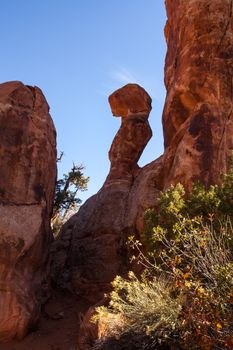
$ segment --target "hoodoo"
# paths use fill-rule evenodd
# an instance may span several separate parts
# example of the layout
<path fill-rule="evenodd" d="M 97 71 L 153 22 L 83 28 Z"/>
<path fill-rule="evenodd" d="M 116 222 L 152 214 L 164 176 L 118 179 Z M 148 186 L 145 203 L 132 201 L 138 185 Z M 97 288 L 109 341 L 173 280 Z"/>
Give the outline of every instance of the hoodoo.
<path fill-rule="evenodd" d="M 109 101 L 113 115 L 122 117 L 121 126 L 113 141 L 109 154 L 111 165 L 110 172 L 101 190 L 84 204 L 76 215 L 64 225 L 59 239 L 54 244 L 54 256 L 52 268 L 52 274 L 55 281 L 60 286 L 71 289 L 76 293 L 83 295 L 94 302 L 101 298 L 104 292 L 109 289 L 110 283 L 116 274 L 127 272 L 127 256 L 125 244 L 127 234 L 128 196 L 140 169 L 137 163 L 144 149 L 152 134 L 148 121 L 149 114 L 151 109 L 151 98 L 143 88 L 135 84 L 129 84 L 115 92 L 109 97 Z"/>
<path fill-rule="evenodd" d="M 113 141 L 111 148 L 109 152 L 109 157 L 111 164 L 110 172 L 105 185 L 111 183 L 115 180 L 128 180 L 131 184 L 135 177 L 139 168 L 137 163 L 145 147 L 152 136 L 152 132 L 148 120 L 149 114 L 151 110 L 151 99 L 144 89 L 135 84 L 129 84 L 115 92 L 109 97 L 109 101 L 112 112 L 114 116 L 122 116 L 122 121 L 121 126 Z"/>

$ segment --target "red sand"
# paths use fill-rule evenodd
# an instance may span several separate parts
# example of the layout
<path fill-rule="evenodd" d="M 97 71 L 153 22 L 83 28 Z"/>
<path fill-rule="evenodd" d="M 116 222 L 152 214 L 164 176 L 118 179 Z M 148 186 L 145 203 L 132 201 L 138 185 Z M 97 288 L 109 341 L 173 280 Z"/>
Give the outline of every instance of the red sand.
<path fill-rule="evenodd" d="M 46 315 L 41 316 L 37 329 L 29 334 L 26 338 L 21 341 L 13 341 L 9 343 L 0 345 L 0 350 L 78 350 L 77 343 L 77 336 L 79 324 L 80 313 L 84 313 L 88 308 L 89 304 L 84 300 L 69 294 L 70 295 L 55 292 L 45 308 Z"/>

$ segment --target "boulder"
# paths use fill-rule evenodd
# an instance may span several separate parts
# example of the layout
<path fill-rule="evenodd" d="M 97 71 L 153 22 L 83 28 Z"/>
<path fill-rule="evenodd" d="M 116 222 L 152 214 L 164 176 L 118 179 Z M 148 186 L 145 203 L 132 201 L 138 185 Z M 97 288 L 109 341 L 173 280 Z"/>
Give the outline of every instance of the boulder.
<path fill-rule="evenodd" d="M 23 338 L 29 329 L 33 327 L 39 317 L 41 304 L 44 296 L 43 291 L 47 286 L 46 282 L 48 275 L 48 258 L 49 246 L 52 240 L 50 228 L 50 218 L 52 210 L 56 177 L 56 132 L 51 118 L 49 114 L 49 107 L 41 90 L 36 87 L 27 86 L 17 81 L 0 84 L 0 162 L 1 166 L 0 175 L 0 326 L 0 342 L 8 341 L 14 338 Z"/>

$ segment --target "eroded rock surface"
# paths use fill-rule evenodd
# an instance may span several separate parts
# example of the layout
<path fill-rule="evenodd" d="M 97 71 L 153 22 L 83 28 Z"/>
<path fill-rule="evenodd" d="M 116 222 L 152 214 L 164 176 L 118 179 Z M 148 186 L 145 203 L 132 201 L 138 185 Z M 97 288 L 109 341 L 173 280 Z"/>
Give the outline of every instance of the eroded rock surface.
<path fill-rule="evenodd" d="M 122 116 L 122 121 L 121 126 L 113 141 L 112 145 L 109 152 L 109 158 L 111 163 L 110 172 L 107 178 L 105 185 L 117 180 L 127 180 L 131 183 L 136 174 L 139 167 L 137 163 L 145 147 L 152 136 L 152 132 L 148 120 L 149 114 L 151 110 L 151 98 L 143 88 L 136 84 L 129 84 L 114 92 L 109 98 L 109 101 L 112 112 L 114 116 Z"/>
<path fill-rule="evenodd" d="M 233 6 L 232 0 L 166 0 L 166 5 L 168 18 L 165 31 L 168 47 L 165 69 L 165 82 L 167 90 L 167 94 L 163 116 L 163 124 L 165 144 L 164 166 L 166 175 L 163 185 L 168 186 L 171 182 L 175 183 L 179 181 L 189 188 L 193 180 L 200 179 L 207 185 L 218 181 L 220 173 L 227 171 L 227 161 L 233 148 L 233 128 L 232 124 L 233 108 Z"/>
<path fill-rule="evenodd" d="M 102 189 L 82 206 L 77 214 L 68 221 L 63 228 L 59 240 L 54 243 L 54 259 L 52 269 L 53 278 L 59 286 L 67 287 L 84 296 L 93 302 L 97 301 L 103 297 L 103 292 L 109 290 L 110 282 L 116 274 L 123 273 L 128 270 L 125 242 L 127 235 L 127 219 L 129 207 L 128 199 L 131 188 L 139 170 L 137 162 L 152 133 L 147 119 L 151 108 L 151 99 L 144 89 L 135 84 L 129 84 L 115 92 L 109 99 L 113 114 L 118 116 L 122 113 L 122 123 L 120 129 L 114 139 L 109 154 L 111 165 L 110 172 Z"/>
<path fill-rule="evenodd" d="M 122 116 L 122 124 L 110 151 L 111 168 L 110 173 L 102 189 L 85 203 L 77 214 L 68 221 L 61 233 L 60 240 L 56 242 L 53 271 L 55 280 L 64 285 L 69 285 L 75 292 L 87 294 L 94 299 L 102 297 L 96 291 L 105 289 L 112 277 L 127 270 L 125 240 L 128 233 L 139 233 L 143 227 L 143 216 L 146 208 L 156 206 L 156 199 L 160 191 L 165 189 L 172 183 L 182 182 L 188 190 L 194 180 L 202 180 L 207 186 L 218 181 L 221 173 L 226 172 L 229 158 L 233 148 L 233 125 L 232 121 L 233 99 L 232 79 L 233 75 L 233 35 L 232 0 L 166 0 L 168 19 L 165 30 L 168 48 L 165 69 L 165 79 L 167 94 L 163 115 L 163 125 L 165 144 L 165 151 L 161 157 L 140 169 L 137 166 L 137 162 L 146 143 L 150 136 L 150 131 L 146 121 L 150 106 L 150 99 L 141 91 L 134 99 L 125 86 L 110 97 L 110 102 L 113 114 Z M 137 131 L 135 122 L 138 115 L 143 126 Z"/>
<path fill-rule="evenodd" d="M 50 221 L 56 176 L 56 132 L 51 118 L 49 114 L 49 107 L 40 89 L 36 87 L 26 86 L 17 81 L 0 84 L 0 192 L 0 343 L 15 338 L 22 338 L 36 322 L 39 316 L 41 303 L 43 298 L 43 282 L 47 280 L 48 268 L 48 253 L 51 240 Z"/>
<path fill-rule="evenodd" d="M 164 155 L 150 164 L 139 170 L 128 193 L 124 225 L 126 232 L 140 232 L 143 228 L 143 215 L 145 208 L 156 206 L 156 198 L 160 190 L 166 189 L 170 184 L 180 182 L 189 190 L 193 181 L 200 180 L 207 185 L 218 182 L 221 174 L 227 171 L 229 158 L 232 154 L 233 144 L 233 15 L 233 0 L 166 0 L 168 20 L 165 28 L 165 32 L 168 48 L 165 67 L 165 81 L 167 93 L 163 115 L 163 124 L 165 149 Z M 91 328 L 89 313 L 95 313 L 92 307 L 84 319 L 84 326 L 80 327 L 79 340 L 80 349 L 87 349 L 84 339 L 91 339 L 94 343 L 94 337 L 101 338 L 101 325 Z M 122 346 L 116 344 L 116 349 Z M 112 343 L 109 347 L 114 347 Z"/>

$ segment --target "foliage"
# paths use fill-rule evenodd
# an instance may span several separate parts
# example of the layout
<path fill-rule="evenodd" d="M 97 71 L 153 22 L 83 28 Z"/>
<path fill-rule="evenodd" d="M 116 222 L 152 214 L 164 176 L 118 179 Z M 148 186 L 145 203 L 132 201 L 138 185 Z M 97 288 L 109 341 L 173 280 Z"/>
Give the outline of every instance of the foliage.
<path fill-rule="evenodd" d="M 112 283 L 114 289 L 111 294 L 110 299 L 109 308 L 103 307 L 98 307 L 98 314 L 95 319 L 101 318 L 102 322 L 106 331 L 110 335 L 118 335 L 124 332 L 130 332 L 139 333 L 142 331 L 147 335 L 153 335 L 156 333 L 157 338 L 156 341 L 161 338 L 168 338 L 175 328 L 179 313 L 181 309 L 181 302 L 180 298 L 173 299 L 170 293 L 170 287 L 162 280 L 160 280 L 155 277 L 150 280 L 144 277 L 140 280 L 136 277 L 134 273 L 130 272 L 128 281 L 118 275 Z"/>
<path fill-rule="evenodd" d="M 163 248 L 160 252 L 160 260 L 157 264 L 155 259 L 153 267 L 157 269 L 161 275 L 166 276 L 172 281 L 172 290 L 175 295 L 181 295 L 185 296 L 185 301 L 182 312 L 180 316 L 182 327 L 178 326 L 180 338 L 185 343 L 192 343 L 196 345 L 192 348 L 209 349 L 215 348 L 223 349 L 228 347 L 224 347 L 230 339 L 231 332 L 230 327 L 232 308 L 233 270 L 232 255 L 229 248 L 229 243 L 233 233 L 231 221 L 227 220 L 221 225 L 219 230 L 215 231 L 213 225 L 204 223 L 202 218 L 189 219 L 183 218 L 173 228 L 174 239 L 168 240 L 165 233 L 160 228 L 157 234 L 157 240 L 163 243 Z M 156 234 L 156 227 L 153 233 Z"/>
<path fill-rule="evenodd" d="M 157 203 L 157 209 L 148 209 L 145 213 L 145 228 L 142 234 L 143 244 L 144 242 L 148 249 L 154 251 L 154 243 L 156 243 L 156 249 L 158 248 L 157 241 L 154 242 L 155 235 L 151 235 L 154 227 L 162 227 L 167 230 L 167 234 L 171 237 L 173 236 L 173 228 L 181 218 L 191 218 L 200 217 L 203 222 L 211 223 L 216 229 L 219 229 L 219 224 L 227 217 L 232 220 L 233 218 L 233 165 L 228 174 L 222 176 L 222 181 L 221 185 L 211 185 L 207 190 L 201 182 L 194 183 L 191 191 L 188 195 L 185 191 L 183 186 L 179 182 L 175 187 L 173 185 L 164 192 L 161 193 Z"/>
<path fill-rule="evenodd" d="M 57 180 L 55 192 L 55 197 L 54 201 L 52 219 L 51 221 L 52 225 L 52 229 L 55 236 L 59 233 L 61 227 L 69 218 L 72 215 L 77 211 L 81 201 L 77 196 L 78 191 L 86 191 L 89 178 L 84 176 L 83 172 L 84 168 L 82 165 L 73 164 L 73 166 L 68 174 L 64 174 L 62 179 Z"/>
<path fill-rule="evenodd" d="M 233 170 L 223 178 L 222 186 L 215 185 L 207 189 L 199 183 L 194 185 L 191 193 L 187 194 L 181 184 L 173 186 L 159 196 L 157 211 L 149 209 L 145 215 L 146 228 L 143 234 L 143 242 L 147 247 L 147 253 L 140 242 L 131 237 L 130 246 L 134 251 L 136 258 L 145 268 L 143 275 L 139 278 L 130 272 L 128 280 L 118 276 L 114 281 L 109 306 L 98 308 L 96 319 L 105 323 L 107 336 L 121 337 L 126 333 L 150 335 L 150 343 L 157 344 L 169 344 L 177 349 L 192 350 L 231 349 L 233 345 L 232 331 L 233 299 L 233 275 L 232 246 L 233 234 L 232 221 L 233 211 L 232 204 L 233 182 Z M 143 338 L 142 349 L 150 348 L 148 344 L 148 338 Z"/>

